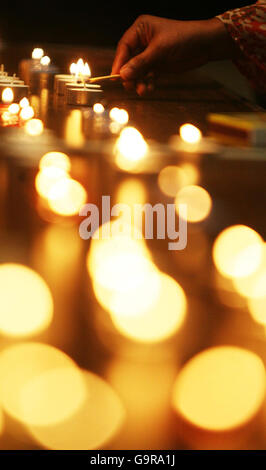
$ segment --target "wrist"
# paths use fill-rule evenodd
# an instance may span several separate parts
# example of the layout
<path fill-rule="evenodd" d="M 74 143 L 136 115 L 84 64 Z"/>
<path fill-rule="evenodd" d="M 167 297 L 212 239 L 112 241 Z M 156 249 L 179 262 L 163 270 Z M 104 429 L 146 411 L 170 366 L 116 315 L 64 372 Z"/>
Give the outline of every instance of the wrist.
<path fill-rule="evenodd" d="M 235 58 L 236 52 L 236 47 L 234 41 L 228 32 L 226 27 L 222 21 L 218 18 L 212 18 L 212 19 L 200 21 L 200 27 L 202 31 L 202 35 L 206 52 L 207 61 L 211 61 L 231 59 Z"/>

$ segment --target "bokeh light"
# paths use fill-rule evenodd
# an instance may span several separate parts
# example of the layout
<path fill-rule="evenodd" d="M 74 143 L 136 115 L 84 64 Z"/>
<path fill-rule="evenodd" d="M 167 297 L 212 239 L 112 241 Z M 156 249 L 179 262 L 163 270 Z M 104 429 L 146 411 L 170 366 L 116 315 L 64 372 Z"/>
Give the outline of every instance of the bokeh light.
<path fill-rule="evenodd" d="M 189 144 L 197 144 L 202 138 L 202 134 L 200 130 L 195 126 L 191 124 L 187 123 L 183 125 L 182 125 L 179 130 L 180 136 L 183 141 Z"/>
<path fill-rule="evenodd" d="M 12 102 L 14 98 L 14 94 L 12 89 L 8 87 L 4 89 L 2 93 L 2 101 L 7 104 Z"/>
<path fill-rule="evenodd" d="M 35 426 L 31 425 L 29 429 L 34 438 L 43 446 L 49 449 L 56 450 L 83 450 L 98 449 L 102 447 L 114 437 L 121 428 L 124 422 L 125 416 L 124 408 L 118 396 L 112 388 L 102 379 L 96 375 L 86 371 L 83 374 L 83 380 L 87 389 L 86 398 L 79 407 L 76 407 L 76 411 L 63 420 L 54 425 L 50 424 L 46 426 Z M 70 385 L 69 394 L 73 395 Z M 64 394 L 62 400 L 64 404 Z"/>
<path fill-rule="evenodd" d="M 257 355 L 250 351 L 232 346 L 220 346 L 203 351 L 188 361 L 181 371 L 174 386 L 173 395 L 173 404 L 178 413 L 192 424 L 206 430 L 219 431 L 225 431 L 243 425 L 255 416 L 263 402 L 265 394 L 265 371 L 263 363 Z"/>
<path fill-rule="evenodd" d="M 12 103 L 8 108 L 9 113 L 15 115 L 17 115 L 18 114 L 20 110 L 20 106 L 16 103 Z"/>
<path fill-rule="evenodd" d="M 34 116 L 34 111 L 32 107 L 30 106 L 26 106 L 22 108 L 19 115 L 22 120 L 25 121 L 26 121 L 33 118 Z"/>
<path fill-rule="evenodd" d="M 65 153 L 54 151 L 44 154 L 40 161 L 39 165 L 39 169 L 42 170 L 45 168 L 51 167 L 55 167 L 61 169 L 65 172 L 67 173 L 70 171 L 71 167 L 71 163 L 69 158 Z"/>
<path fill-rule="evenodd" d="M 131 315 L 125 315 L 121 308 L 121 315 L 111 310 L 110 313 L 114 325 L 122 335 L 134 341 L 146 343 L 155 343 L 163 341 L 173 336 L 179 330 L 183 323 L 185 318 L 187 305 L 185 293 L 179 284 L 172 278 L 166 274 L 160 273 L 160 286 L 157 294 L 150 306 L 145 305 L 145 309 L 141 308 L 141 302 L 145 302 L 145 288 L 140 294 L 139 298 L 134 300 L 132 295 Z M 126 308 L 126 299 L 123 304 Z M 118 302 L 121 300 L 118 296 Z"/>
<path fill-rule="evenodd" d="M 266 294 L 265 296 L 249 298 L 248 301 L 248 308 L 251 315 L 254 320 L 258 323 L 264 325 L 266 325 Z"/>
<path fill-rule="evenodd" d="M 64 169 L 53 166 L 47 166 L 37 173 L 35 181 L 35 186 L 38 194 L 44 198 L 49 198 L 49 193 L 54 184 L 69 177 L 67 173 L 66 173 Z"/>
<path fill-rule="evenodd" d="M 63 352 L 49 345 L 31 342 L 26 342 L 11 346 L 3 350 L 0 355 L 0 370 L 1 386 L 0 395 L 4 410 L 14 418 L 28 425 L 45 426 L 65 421 L 79 409 L 87 398 L 87 391 L 82 374 L 73 360 Z"/>
<path fill-rule="evenodd" d="M 79 148 L 83 146 L 85 141 L 85 139 L 82 128 L 83 116 L 81 110 L 77 109 L 73 109 L 70 113 L 67 118 L 66 122 L 65 131 L 65 137 L 66 143 L 70 146 L 75 148 Z"/>
<path fill-rule="evenodd" d="M 43 122 L 39 119 L 31 119 L 26 122 L 24 129 L 27 134 L 31 136 L 38 136 L 42 134 L 44 129 Z"/>
<path fill-rule="evenodd" d="M 41 59 L 43 57 L 44 53 L 43 49 L 41 48 L 34 48 L 32 52 L 32 59 Z"/>
<path fill-rule="evenodd" d="M 263 241 L 259 234 L 248 226 L 240 225 L 235 225 L 227 228 L 220 233 L 216 239 L 213 246 L 213 259 L 216 267 L 220 273 L 226 277 L 237 278 L 245 277 L 256 271 L 262 261 L 263 251 Z"/>
<path fill-rule="evenodd" d="M 97 114 L 102 114 L 105 110 L 104 106 L 100 103 L 95 103 L 93 107 L 93 111 Z"/>
<path fill-rule="evenodd" d="M 22 108 L 28 107 L 30 105 L 29 100 L 25 97 L 21 99 L 19 103 L 19 106 Z"/>
<path fill-rule="evenodd" d="M 175 197 L 180 189 L 184 187 L 189 185 L 193 185 L 197 183 L 199 178 L 198 171 L 194 165 L 188 163 L 186 164 L 182 164 L 178 166 L 171 165 L 164 168 L 160 171 L 158 178 L 158 184 L 161 191 L 165 194 L 170 197 Z"/>
<path fill-rule="evenodd" d="M 112 120 L 120 125 L 125 125 L 128 123 L 129 117 L 128 112 L 124 109 L 122 109 L 115 107 L 110 110 L 109 115 Z"/>
<path fill-rule="evenodd" d="M 49 65 L 51 61 L 50 57 L 46 56 L 42 56 L 44 57 L 41 57 L 40 62 L 42 66 L 47 66 Z"/>
<path fill-rule="evenodd" d="M 184 218 L 189 222 L 195 223 L 200 222 L 208 217 L 211 211 L 212 207 L 212 200 L 207 190 L 206 190 L 200 186 L 194 185 L 190 185 L 182 188 L 178 191 L 175 201 L 176 206 L 176 210 L 179 215 Z M 180 209 L 179 205 L 186 205 L 187 211 L 185 217 L 183 215 Z"/>
<path fill-rule="evenodd" d="M 18 337 L 30 336 L 39 333 L 47 328 L 52 321 L 53 313 L 53 300 L 50 290 L 40 275 L 31 269 L 22 265 L 9 263 L 0 265 L 0 332 L 5 335 L 9 336 Z"/>
<path fill-rule="evenodd" d="M 63 178 L 54 183 L 49 189 L 47 197 L 49 206 L 52 211 L 57 214 L 64 216 L 70 216 L 78 214 L 81 208 L 85 203 L 87 199 L 87 195 L 86 191 L 82 185 L 77 181 L 70 178 Z"/>
<path fill-rule="evenodd" d="M 237 293 L 241 295 L 246 298 L 258 298 L 266 296 L 266 243 L 264 243 L 263 248 L 263 254 L 261 262 L 257 269 L 249 275 L 245 277 L 237 278 L 233 279 L 234 287 L 236 289 Z"/>
<path fill-rule="evenodd" d="M 148 151 L 148 145 L 140 132 L 136 129 L 132 127 L 125 127 L 121 132 L 117 141 L 114 149 L 116 158 L 115 160 L 118 167 L 126 171 L 134 171 L 138 167 L 138 163 L 145 157 Z"/>

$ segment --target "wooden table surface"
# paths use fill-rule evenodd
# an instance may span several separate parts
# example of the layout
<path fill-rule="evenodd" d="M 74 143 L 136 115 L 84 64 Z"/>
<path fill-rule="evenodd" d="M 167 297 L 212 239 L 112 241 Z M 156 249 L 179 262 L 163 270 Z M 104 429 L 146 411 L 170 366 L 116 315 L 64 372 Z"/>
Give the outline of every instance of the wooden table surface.
<path fill-rule="evenodd" d="M 173 383 L 182 365 L 197 352 L 214 345 L 225 344 L 237 345 L 255 351 L 266 364 L 265 329 L 253 321 L 242 298 L 217 287 L 217 274 L 212 259 L 212 243 L 223 228 L 233 224 L 246 224 L 258 231 L 265 240 L 266 232 L 265 204 L 266 200 L 266 160 L 220 160 L 207 155 L 196 162 L 200 176 L 199 183 L 209 191 L 213 201 L 213 209 L 207 220 L 198 224 L 188 224 L 188 244 L 185 250 L 177 252 L 169 251 L 165 240 L 148 240 L 148 245 L 157 266 L 164 272 L 172 276 L 184 289 L 188 303 L 187 319 L 183 327 L 170 341 L 148 345 L 132 342 L 116 332 L 108 319 L 108 315 L 97 302 L 86 268 L 86 255 L 90 245 L 79 237 L 78 218 L 72 223 L 49 221 L 37 207 L 34 180 L 37 170 L 37 165 L 26 168 L 5 155 L 2 148 L 0 163 L 0 261 L 26 264 L 42 275 L 52 291 L 55 308 L 54 320 L 48 330 L 32 339 L 53 345 L 70 355 L 82 368 L 95 372 L 105 379 L 120 396 L 127 413 L 125 423 L 116 436 L 102 447 L 109 449 L 180 449 L 198 447 L 187 440 L 171 406 L 171 392 Z M 176 78 L 167 78 L 160 82 L 155 94 L 143 100 L 133 94 L 129 95 L 120 87 L 107 92 L 106 97 L 109 107 L 118 106 L 128 110 L 131 123 L 139 129 L 146 139 L 152 139 L 165 144 L 184 122 L 195 123 L 206 135 L 207 129 L 206 115 L 211 112 L 258 112 L 258 108 L 225 89 L 219 84 L 197 72 Z M 99 202 L 102 195 L 110 194 L 112 201 L 116 201 L 118 189 L 133 178 L 147 193 L 147 202 L 174 202 L 159 191 L 156 174 L 146 175 L 132 175 L 119 172 L 104 159 L 83 153 L 79 148 L 68 153 L 72 159 L 74 175 L 86 188 L 91 202 Z M 46 45 L 45 49 L 64 74 L 72 60 L 83 57 L 89 61 L 94 75 L 109 73 L 114 51 Z M 51 91 L 43 91 L 36 96 L 44 100 L 43 106 L 39 100 L 39 114 L 48 129 L 53 130 L 58 137 L 64 138 L 66 121 L 73 108 L 55 107 Z M 31 46 L 8 45 L 2 52 L 2 61 L 11 72 L 17 71 L 18 61 L 30 55 Z M 6 432 L 0 440 L 0 448 L 38 448 L 38 445 Z M 244 448 L 265 448 L 266 439 L 260 427 L 256 435 L 249 433 L 246 441 L 240 445 Z M 3 336 L 0 340 L 1 349 L 13 342 Z M 94 133 L 86 136 L 87 144 L 95 139 Z M 237 308 L 232 307 L 232 302 L 237 302 Z M 173 164 L 180 163 L 177 156 Z"/>

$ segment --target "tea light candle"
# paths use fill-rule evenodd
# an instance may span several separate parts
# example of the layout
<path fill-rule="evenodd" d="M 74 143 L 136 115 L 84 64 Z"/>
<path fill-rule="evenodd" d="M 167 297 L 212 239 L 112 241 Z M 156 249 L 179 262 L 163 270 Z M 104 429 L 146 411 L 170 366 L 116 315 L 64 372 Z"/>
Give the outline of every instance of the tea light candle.
<path fill-rule="evenodd" d="M 44 54 L 44 53 L 43 49 L 39 48 L 35 48 L 32 52 L 32 58 L 30 59 L 25 59 L 20 62 L 19 67 L 19 73 L 20 75 L 26 83 L 27 84 L 29 84 L 30 80 L 30 74 L 33 68 L 38 69 L 40 66 L 40 61 Z"/>
<path fill-rule="evenodd" d="M 48 86 L 52 76 L 58 73 L 58 68 L 51 64 L 51 59 L 46 55 L 45 57 L 43 49 L 39 48 L 35 48 L 32 53 L 32 58 L 22 60 L 19 65 L 19 72 L 21 76 L 24 80 L 26 84 L 32 86 L 30 87 L 36 90 L 39 86 Z"/>
<path fill-rule="evenodd" d="M 12 90 L 13 94 L 13 98 L 8 102 L 10 103 L 13 101 L 17 102 L 21 100 L 23 97 L 28 96 L 29 88 L 27 85 L 17 84 L 9 84 L 8 86 L 5 84 L 0 83 L 0 92 L 1 102 L 5 102 L 7 101 L 3 100 L 3 94 L 6 89 L 8 89 Z"/>
<path fill-rule="evenodd" d="M 201 131 L 195 126 L 191 124 L 187 123 L 180 127 L 180 135 L 173 135 L 170 139 L 169 144 L 172 149 L 178 152 L 194 155 L 197 154 L 216 154 L 219 150 L 219 146 L 209 138 L 203 137 Z"/>
<path fill-rule="evenodd" d="M 59 95 L 64 95 L 64 90 L 66 82 L 67 83 L 76 83 L 76 79 L 73 75 L 67 74 L 56 74 L 54 78 L 54 92 Z"/>
<path fill-rule="evenodd" d="M 88 63 L 84 63 L 83 59 L 79 59 L 76 63 L 72 63 L 70 66 L 70 74 L 60 74 L 55 76 L 54 83 L 54 92 L 59 95 L 65 95 L 65 86 L 68 84 L 78 84 L 82 82 L 84 84 L 86 80 L 90 77 L 91 73 Z"/>
<path fill-rule="evenodd" d="M 90 87 L 92 86 L 85 85 L 85 86 L 66 87 L 66 103 L 69 105 L 88 106 L 92 106 L 101 99 L 102 91 L 101 89 L 95 88 Z"/>

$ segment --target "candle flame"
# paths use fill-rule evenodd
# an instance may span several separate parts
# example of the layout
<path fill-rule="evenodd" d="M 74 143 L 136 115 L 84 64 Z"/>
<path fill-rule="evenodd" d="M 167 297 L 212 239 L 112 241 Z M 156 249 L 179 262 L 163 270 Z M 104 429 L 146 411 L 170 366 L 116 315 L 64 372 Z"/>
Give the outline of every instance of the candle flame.
<path fill-rule="evenodd" d="M 16 103 L 12 103 L 9 107 L 8 109 L 9 113 L 13 115 L 17 115 L 19 112 L 20 108 L 18 104 Z"/>
<path fill-rule="evenodd" d="M 76 63 L 72 63 L 70 66 L 70 73 L 73 75 L 77 74 L 76 73 L 77 64 Z"/>
<path fill-rule="evenodd" d="M 42 134 L 44 128 L 43 123 L 41 120 L 37 119 L 31 119 L 26 122 L 24 130 L 25 130 L 26 134 L 30 135 L 31 136 L 37 136 Z"/>
<path fill-rule="evenodd" d="M 70 71 L 72 70 L 74 71 L 70 73 L 75 73 L 76 78 L 80 77 L 81 78 L 89 78 L 91 75 L 91 71 L 89 66 L 87 62 L 85 64 L 83 60 L 83 59 L 80 58 L 77 62 L 76 64 L 72 64 L 71 63 L 71 67 Z M 74 65 L 74 67 L 72 66 Z"/>
<path fill-rule="evenodd" d="M 22 109 L 20 113 L 20 118 L 25 121 L 26 121 L 33 118 L 34 116 L 34 111 L 32 107 L 30 106 L 29 106 L 22 108 Z"/>
<path fill-rule="evenodd" d="M 87 62 L 86 61 L 83 71 L 83 75 L 87 77 L 90 77 L 91 75 L 91 71 L 89 66 Z"/>
<path fill-rule="evenodd" d="M 43 57 L 44 53 L 43 49 L 41 48 L 34 48 L 34 50 L 32 52 L 32 59 L 41 59 Z"/>
<path fill-rule="evenodd" d="M 29 105 L 29 100 L 25 97 L 21 99 L 19 103 L 20 107 L 23 108 L 28 107 Z"/>
<path fill-rule="evenodd" d="M 202 138 L 202 134 L 200 130 L 195 126 L 187 123 L 187 124 L 182 125 L 179 130 L 181 139 L 185 142 L 189 144 L 195 144 L 199 142 Z"/>
<path fill-rule="evenodd" d="M 43 56 L 40 61 L 41 65 L 46 66 L 48 66 L 49 65 L 51 61 L 50 57 L 46 56 Z"/>
<path fill-rule="evenodd" d="M 10 88 L 5 88 L 2 93 L 2 101 L 5 103 L 10 103 L 12 102 L 14 98 L 14 94 L 12 89 Z"/>
<path fill-rule="evenodd" d="M 103 105 L 100 103 L 95 103 L 93 107 L 93 111 L 97 114 L 101 114 L 103 113 L 105 109 Z"/>

